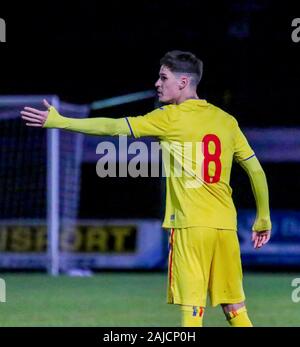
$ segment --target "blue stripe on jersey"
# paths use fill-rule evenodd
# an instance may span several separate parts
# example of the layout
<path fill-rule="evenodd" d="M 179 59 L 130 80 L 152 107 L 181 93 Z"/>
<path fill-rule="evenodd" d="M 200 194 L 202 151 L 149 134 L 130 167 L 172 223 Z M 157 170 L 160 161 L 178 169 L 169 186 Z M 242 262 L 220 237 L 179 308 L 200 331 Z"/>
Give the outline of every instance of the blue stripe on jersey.
<path fill-rule="evenodd" d="M 135 137 L 130 124 L 126 116 L 125 118 L 126 120 L 130 130 L 132 136 Z"/>
<path fill-rule="evenodd" d="M 242 160 L 242 161 L 246 161 L 255 156 L 255 154 L 251 155 L 251 156 L 247 158 Z"/>

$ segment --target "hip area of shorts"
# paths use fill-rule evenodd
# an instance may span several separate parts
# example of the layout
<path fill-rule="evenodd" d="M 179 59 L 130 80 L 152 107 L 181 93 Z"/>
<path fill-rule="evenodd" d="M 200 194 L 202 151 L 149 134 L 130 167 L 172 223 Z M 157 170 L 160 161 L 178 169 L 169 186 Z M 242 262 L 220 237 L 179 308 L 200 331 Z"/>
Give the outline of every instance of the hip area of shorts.
<path fill-rule="evenodd" d="M 191 226 L 187 227 L 163 227 L 164 230 L 168 232 L 172 231 L 173 230 L 194 230 L 192 231 L 199 230 L 209 230 L 214 231 L 212 230 L 227 231 L 233 231 L 237 232 L 237 228 L 232 227 L 230 228 L 219 227 L 203 226 Z"/>

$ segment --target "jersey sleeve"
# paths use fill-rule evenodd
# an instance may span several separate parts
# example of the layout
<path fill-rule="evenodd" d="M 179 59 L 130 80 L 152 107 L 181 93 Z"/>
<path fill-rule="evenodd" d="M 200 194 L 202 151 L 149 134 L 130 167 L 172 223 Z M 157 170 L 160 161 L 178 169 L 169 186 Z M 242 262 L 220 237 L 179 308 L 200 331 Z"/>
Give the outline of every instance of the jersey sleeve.
<path fill-rule="evenodd" d="M 250 159 L 251 157 L 255 156 L 255 154 L 253 150 L 249 144 L 245 136 L 241 130 L 236 120 L 234 120 L 234 132 L 233 130 L 234 136 L 234 157 L 237 162 L 239 162 Z"/>
<path fill-rule="evenodd" d="M 240 164 L 247 173 L 250 179 L 252 189 L 255 199 L 256 203 L 257 211 L 255 222 L 252 228 L 252 231 L 260 232 L 261 231 L 271 230 L 272 225 L 270 220 L 269 197 L 267 180 L 264 172 L 257 158 L 253 156 L 251 159 L 244 161 L 240 162 Z"/>
<path fill-rule="evenodd" d="M 130 131 L 128 127 L 128 124 L 125 118 L 114 119 L 110 118 L 93 118 L 77 119 L 73 118 L 65 117 L 59 114 L 57 110 L 52 106 L 49 109 L 49 113 L 46 121 L 43 127 L 46 128 L 55 128 L 78 132 L 91 135 L 109 135 L 113 136 L 120 135 L 130 135 Z"/>
<path fill-rule="evenodd" d="M 145 136 L 153 136 L 155 137 L 164 138 L 169 131 L 171 127 L 170 114 L 170 110 L 166 107 L 160 107 L 149 113 L 143 116 L 131 117 L 126 117 L 127 122 L 131 132 L 131 135 L 137 138 Z"/>

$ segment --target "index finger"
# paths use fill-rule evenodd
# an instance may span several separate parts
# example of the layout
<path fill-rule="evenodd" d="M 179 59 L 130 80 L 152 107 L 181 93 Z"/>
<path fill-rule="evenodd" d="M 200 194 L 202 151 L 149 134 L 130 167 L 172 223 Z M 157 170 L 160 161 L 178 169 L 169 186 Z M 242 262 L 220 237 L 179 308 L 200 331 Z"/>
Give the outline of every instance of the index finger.
<path fill-rule="evenodd" d="M 259 239 L 260 238 L 256 237 L 255 236 L 254 243 L 253 247 L 256 249 L 258 245 Z"/>
<path fill-rule="evenodd" d="M 44 111 L 43 111 L 33 108 L 25 106 L 24 109 L 40 115 L 43 115 Z"/>

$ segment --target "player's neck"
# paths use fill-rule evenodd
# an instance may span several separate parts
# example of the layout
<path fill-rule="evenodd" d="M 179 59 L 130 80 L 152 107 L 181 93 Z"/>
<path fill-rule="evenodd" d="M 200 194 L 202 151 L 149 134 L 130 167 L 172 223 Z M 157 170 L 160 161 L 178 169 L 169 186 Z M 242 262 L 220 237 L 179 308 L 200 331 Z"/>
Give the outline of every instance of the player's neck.
<path fill-rule="evenodd" d="M 199 99 L 199 98 L 196 92 L 194 93 L 190 93 L 186 95 L 183 95 L 178 98 L 178 100 L 176 100 L 176 104 L 178 104 L 182 103 L 187 100 L 190 99 Z"/>

